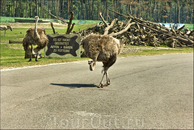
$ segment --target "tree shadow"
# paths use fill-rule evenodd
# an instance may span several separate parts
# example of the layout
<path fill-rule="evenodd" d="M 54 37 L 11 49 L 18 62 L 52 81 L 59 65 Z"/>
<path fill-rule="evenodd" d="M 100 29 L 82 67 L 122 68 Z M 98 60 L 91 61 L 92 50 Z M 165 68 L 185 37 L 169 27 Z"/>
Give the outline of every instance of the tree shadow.
<path fill-rule="evenodd" d="M 92 87 L 99 87 L 97 85 L 91 84 L 61 84 L 53 83 L 49 83 L 52 85 L 60 86 L 64 87 L 75 88 L 80 88 L 84 87 L 82 88 L 87 87 L 85 88 L 89 87 L 87 88 Z"/>

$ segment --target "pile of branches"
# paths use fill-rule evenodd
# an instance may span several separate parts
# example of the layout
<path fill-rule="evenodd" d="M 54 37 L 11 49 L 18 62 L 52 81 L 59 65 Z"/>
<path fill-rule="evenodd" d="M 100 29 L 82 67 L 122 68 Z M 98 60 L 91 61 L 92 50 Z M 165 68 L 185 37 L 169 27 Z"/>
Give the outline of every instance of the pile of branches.
<path fill-rule="evenodd" d="M 136 45 L 155 46 L 166 45 L 170 47 L 184 47 L 188 46 L 193 47 L 194 43 L 194 30 L 190 30 L 186 29 L 183 31 L 181 30 L 185 27 L 184 26 L 176 30 L 171 29 L 167 28 L 166 27 L 156 23 L 137 18 L 131 15 L 130 14 L 126 15 L 121 14 L 109 9 L 111 11 L 126 18 L 126 21 L 122 22 L 116 19 L 114 26 L 109 30 L 109 34 L 119 32 L 119 31 L 124 29 L 130 20 L 130 22 L 135 22 L 127 31 L 119 35 L 115 36 L 117 38 L 122 38 L 122 41 L 126 44 Z M 101 34 L 105 34 L 104 33 L 106 27 L 106 23 L 100 13 L 103 22 L 97 24 L 96 26 L 90 27 L 84 30 L 76 32 L 72 32 L 75 33 L 79 33 L 83 37 L 91 33 Z M 110 18 L 108 22 L 111 23 L 113 19 Z"/>

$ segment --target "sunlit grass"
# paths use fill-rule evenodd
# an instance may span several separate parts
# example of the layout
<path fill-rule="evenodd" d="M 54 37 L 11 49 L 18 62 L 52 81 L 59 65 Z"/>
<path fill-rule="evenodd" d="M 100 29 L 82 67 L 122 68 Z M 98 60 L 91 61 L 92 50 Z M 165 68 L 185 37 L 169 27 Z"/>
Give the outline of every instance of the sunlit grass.
<path fill-rule="evenodd" d="M 27 28 L 13 28 L 13 31 L 7 30 L 6 35 L 5 37 L 4 35 L 4 31 L 0 31 L 0 43 L 1 41 L 0 48 L 0 63 L 1 69 L 4 68 L 17 67 L 28 66 L 39 65 L 43 65 L 53 63 L 59 63 L 77 61 L 83 60 L 87 60 L 89 58 L 45 58 L 38 59 L 38 63 L 33 58 L 31 62 L 28 62 L 29 59 L 24 59 L 25 52 L 24 52 L 22 44 L 9 44 L 9 40 L 20 41 L 22 41 L 26 33 Z M 120 56 L 131 56 L 150 55 L 168 54 L 171 53 L 193 53 L 193 48 L 172 48 L 164 46 L 160 49 L 153 47 L 146 46 L 148 47 L 141 46 L 137 46 L 127 45 L 126 47 L 130 49 L 136 50 L 138 51 L 126 51 L 125 53 L 121 53 Z M 73 31 L 77 31 L 86 29 L 87 28 L 95 25 L 95 23 L 91 23 L 93 24 L 87 24 L 75 25 Z M 61 29 L 56 28 L 55 30 L 60 34 L 65 33 L 67 28 L 65 27 Z M 50 28 L 45 28 L 47 34 L 53 34 L 52 29 Z M 44 57 L 44 51 L 42 51 L 42 56 Z"/>
<path fill-rule="evenodd" d="M 145 56 L 154 55 L 168 54 L 172 53 L 193 53 L 194 50 L 193 47 L 187 47 L 183 48 L 179 47 L 178 48 L 164 47 L 155 47 L 145 46 L 147 47 L 143 46 L 135 46 L 129 45 L 125 47 L 128 48 L 129 48 L 133 51 L 128 50 L 130 51 L 123 53 L 120 54 L 120 56 L 136 56 L 147 55 Z"/>

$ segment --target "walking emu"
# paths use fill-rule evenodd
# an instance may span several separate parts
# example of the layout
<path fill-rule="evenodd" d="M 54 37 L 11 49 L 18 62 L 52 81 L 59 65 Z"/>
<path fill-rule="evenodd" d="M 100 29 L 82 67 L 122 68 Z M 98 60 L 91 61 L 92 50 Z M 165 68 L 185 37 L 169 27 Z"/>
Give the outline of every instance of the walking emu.
<path fill-rule="evenodd" d="M 12 32 L 12 27 L 10 26 L 0 26 L 0 30 L 4 30 L 4 36 L 6 36 L 6 30 L 10 29 Z"/>
<path fill-rule="evenodd" d="M 106 25 L 105 31 L 103 35 L 94 34 L 90 34 L 84 38 L 83 39 L 81 43 L 82 47 L 83 45 L 85 55 L 90 58 L 93 59 L 88 61 L 89 67 L 91 71 L 93 71 L 95 67 L 96 63 L 96 61 L 101 61 L 103 64 L 103 70 L 104 72 L 102 78 L 98 87 L 101 88 L 103 88 L 103 86 L 107 86 L 110 85 L 110 80 L 108 74 L 108 69 L 116 62 L 117 58 L 117 57 L 121 51 L 123 46 L 121 39 L 119 39 L 119 40 L 113 37 L 114 36 L 121 34 L 129 29 L 129 27 L 135 22 L 131 23 L 130 24 L 131 19 L 128 23 L 125 28 L 126 29 L 121 30 L 120 32 L 108 34 L 108 30 L 113 26 L 116 20 L 115 18 L 111 23 L 111 25 L 108 25 L 103 18 L 100 12 L 100 15 L 103 21 Z M 106 75 L 106 84 L 103 85 L 102 83 L 105 75 Z"/>
<path fill-rule="evenodd" d="M 45 34 L 45 29 L 41 28 L 37 28 L 37 25 L 39 18 L 38 16 L 35 16 L 35 21 L 36 19 L 35 26 L 35 27 L 30 28 L 25 32 L 27 33 L 24 38 L 23 41 L 23 46 L 26 53 L 29 52 L 31 53 L 30 60 L 28 61 L 31 61 L 32 57 L 33 51 L 36 53 L 35 61 L 37 61 L 38 53 L 41 49 L 43 49 L 48 43 L 48 39 L 46 33 Z M 37 45 L 37 47 L 33 50 L 33 45 Z M 28 47 L 31 46 L 31 48 Z"/>

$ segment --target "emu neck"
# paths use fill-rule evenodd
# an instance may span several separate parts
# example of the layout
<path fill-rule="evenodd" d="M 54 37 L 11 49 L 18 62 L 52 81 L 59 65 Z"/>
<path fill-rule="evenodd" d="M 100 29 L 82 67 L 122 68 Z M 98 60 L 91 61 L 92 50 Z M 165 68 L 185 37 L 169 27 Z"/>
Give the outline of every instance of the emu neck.
<path fill-rule="evenodd" d="M 35 40 L 40 39 L 40 37 L 37 31 L 37 27 L 38 19 L 36 19 L 34 32 L 34 38 Z"/>

